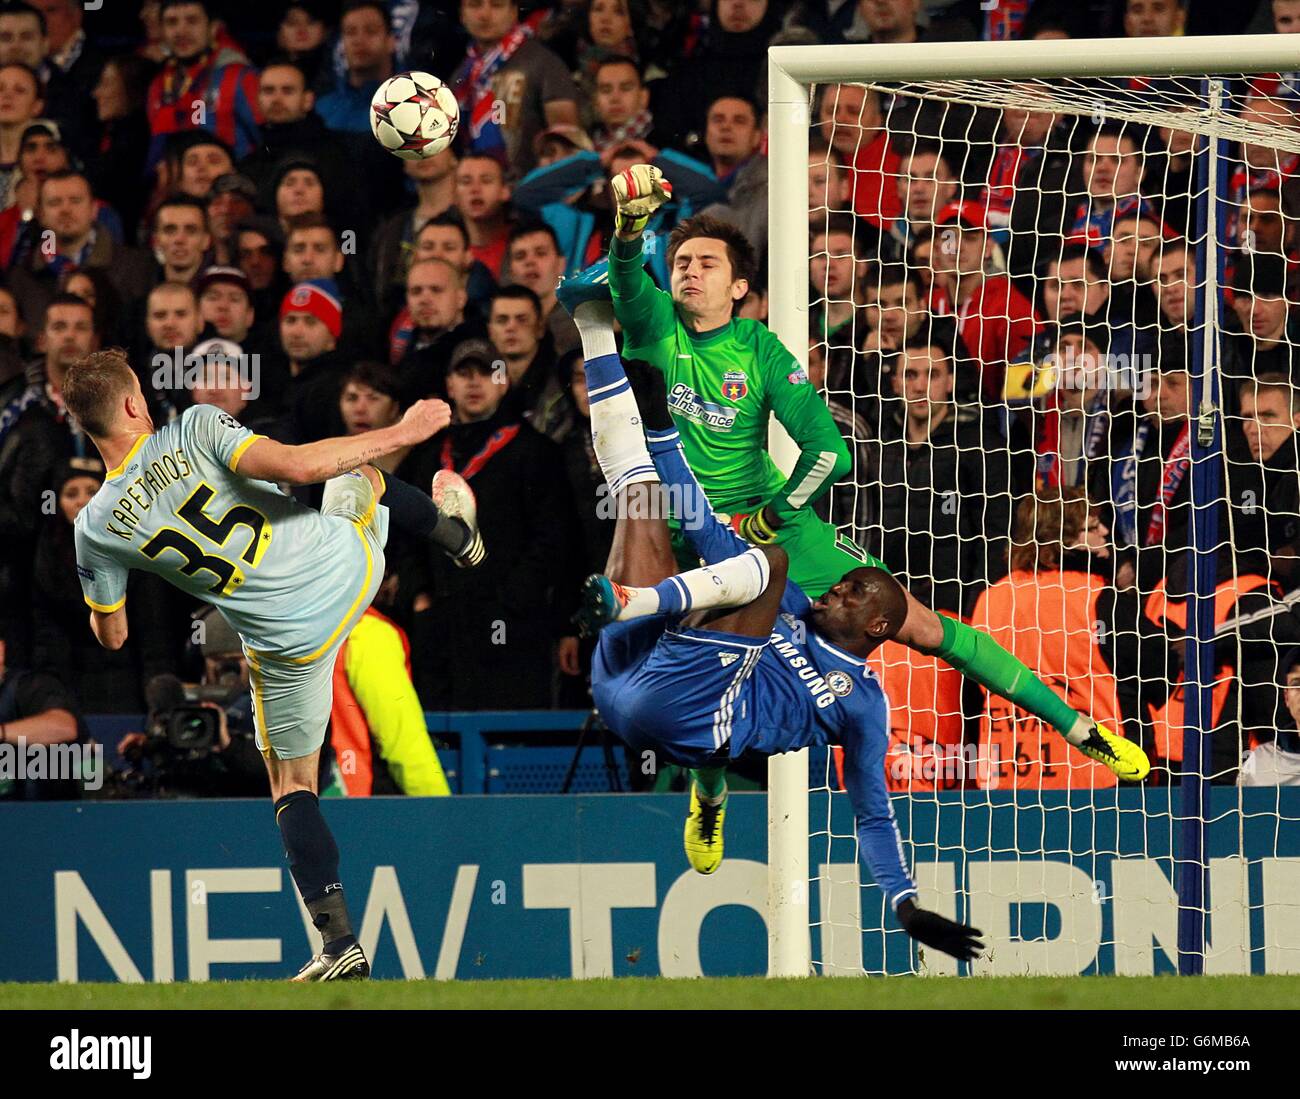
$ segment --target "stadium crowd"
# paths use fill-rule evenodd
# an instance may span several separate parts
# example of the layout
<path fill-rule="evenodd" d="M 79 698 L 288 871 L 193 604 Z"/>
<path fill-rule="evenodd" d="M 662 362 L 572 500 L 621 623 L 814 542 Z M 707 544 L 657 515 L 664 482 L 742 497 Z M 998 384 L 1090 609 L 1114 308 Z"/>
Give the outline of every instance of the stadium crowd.
<path fill-rule="evenodd" d="M 454 407 L 453 426 L 385 466 L 416 485 L 452 467 L 475 488 L 488 561 L 472 571 L 395 536 L 376 610 L 388 630 L 373 664 L 406 656 L 410 683 L 427 710 L 587 707 L 590 648 L 569 625 L 582 577 L 604 567 L 614 519 L 592 448 L 579 334 L 555 297 L 556 282 L 604 256 L 614 224 L 606 178 L 639 161 L 658 164 L 675 189 L 645 236 L 650 273 L 667 287 L 667 232 L 702 212 L 738 225 L 760 257 L 741 315 L 767 319 L 766 51 L 769 45 L 1300 31 L 1300 0 L 1226 6 L 1197 0 L 803 0 L 581 0 L 524 6 L 502 0 L 312 0 L 254 7 L 208 0 L 146 0 L 134 21 L 101 24 L 75 0 L 5 1 L 0 12 L 0 664 L 38 677 L 22 691 L 0 689 L 0 723 L 47 712 L 143 714 L 155 676 L 196 678 L 239 653 L 229 637 L 207 641 L 182 593 L 146 573 L 132 573 L 130 641 L 114 653 L 95 644 L 76 580 L 71 523 L 106 475 L 59 398 L 66 367 L 97 347 L 127 348 L 159 423 L 204 402 L 283 442 L 305 442 L 392 424 L 412 400 L 438 395 Z M 817 89 L 809 155 L 810 369 L 849 445 L 854 469 L 817 506 L 933 607 L 987 629 L 1083 710 L 1116 724 L 1168 767 L 1181 760 L 1183 641 L 1188 626 L 1192 405 L 1197 267 L 1193 136 L 1178 130 L 1026 108 L 981 109 L 849 83 Z M 1225 456 L 1220 481 L 1214 768 L 1221 781 L 1300 782 L 1300 624 L 1275 604 L 1300 586 L 1300 366 L 1297 362 L 1300 155 L 1246 143 L 1230 180 L 1222 370 Z M 986 784 L 1049 786 L 1064 781 L 1034 720 L 965 691 L 949 668 L 886 644 L 880 666 L 895 706 L 891 782 L 897 790 L 958 784 L 918 765 L 925 753 L 973 742 L 1000 746 Z M 462 111 L 454 147 L 422 161 L 397 160 L 370 137 L 369 101 L 382 80 L 405 69 L 431 70 L 454 86 Z M 1300 73 L 1243 83 L 1235 102 L 1250 122 L 1300 132 Z M 438 792 L 412 779 L 428 755 L 402 756 L 372 723 L 370 731 L 400 790 Z M 1160 94 L 1190 108 L 1193 85 Z M 1136 81 L 1115 99 L 1152 92 Z"/>

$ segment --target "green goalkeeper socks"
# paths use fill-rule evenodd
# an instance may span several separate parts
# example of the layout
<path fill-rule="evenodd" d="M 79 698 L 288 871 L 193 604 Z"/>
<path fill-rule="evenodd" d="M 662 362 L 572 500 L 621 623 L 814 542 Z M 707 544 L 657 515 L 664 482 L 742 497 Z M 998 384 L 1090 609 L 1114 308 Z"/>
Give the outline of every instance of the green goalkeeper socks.
<path fill-rule="evenodd" d="M 1081 716 L 1035 675 L 1025 664 L 995 641 L 991 636 L 947 615 L 939 615 L 943 630 L 943 640 L 936 653 L 966 677 L 1047 722 L 1065 737 L 1070 735 Z"/>
<path fill-rule="evenodd" d="M 701 797 L 714 801 L 722 797 L 727 791 L 726 774 L 726 768 L 701 768 L 688 771 L 689 776 L 699 789 Z"/>

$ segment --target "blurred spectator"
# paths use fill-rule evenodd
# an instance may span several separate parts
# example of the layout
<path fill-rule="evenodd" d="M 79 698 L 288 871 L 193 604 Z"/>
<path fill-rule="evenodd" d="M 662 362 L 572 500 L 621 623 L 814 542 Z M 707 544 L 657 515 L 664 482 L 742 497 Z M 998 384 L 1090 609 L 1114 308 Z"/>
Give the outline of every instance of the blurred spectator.
<path fill-rule="evenodd" d="M 855 252 L 856 225 L 852 214 L 830 214 L 825 220 L 825 225 L 814 227 L 810 241 L 809 271 L 811 287 L 810 326 L 815 337 L 831 349 L 845 348 L 852 349 L 861 338 L 857 321 L 860 303 L 858 297 L 863 288 L 858 281 L 858 257 Z"/>
<path fill-rule="evenodd" d="M 315 100 L 302 69 L 284 58 L 273 58 L 259 76 L 259 104 L 264 117 L 261 145 L 241 161 L 238 169 L 258 186 L 261 207 L 273 207 L 282 164 L 304 161 L 317 170 L 332 209 L 346 211 L 358 226 L 367 219 L 372 200 L 387 191 L 372 192 L 375 181 L 368 188 L 360 185 L 372 164 L 358 164 L 357 149 L 326 129 L 325 123 L 314 109 Z M 366 129 L 367 146 L 373 145 Z"/>
<path fill-rule="evenodd" d="M 319 100 L 318 111 L 327 128 L 334 131 L 364 133 L 370 130 L 369 109 L 371 100 L 382 82 L 394 74 L 394 51 L 396 47 L 389 7 L 379 0 L 346 0 L 340 20 L 340 38 L 346 63 L 346 79 Z"/>
<path fill-rule="evenodd" d="M 865 540 L 871 520 L 868 494 L 861 490 L 871 465 L 871 451 L 868 444 L 875 434 L 865 421 L 853 411 L 850 394 L 827 391 L 827 356 L 822 345 L 815 340 L 809 342 L 807 379 L 818 391 L 824 391 L 828 407 L 851 455 L 851 464 L 846 475 L 813 505 L 821 518 L 834 524 L 839 531 L 855 542 Z"/>
<path fill-rule="evenodd" d="M 520 177 L 535 165 L 534 137 L 548 126 L 580 124 L 578 87 L 560 59 L 533 36 L 546 10 L 540 9 L 520 23 L 518 3 L 495 0 L 461 0 L 460 20 L 472 39 L 465 58 L 450 80 L 457 93 L 468 150 L 477 156 L 495 157 L 512 179 Z M 497 104 L 506 104 L 505 118 L 501 117 Z"/>
<path fill-rule="evenodd" d="M 95 348 L 91 307 L 76 297 L 65 295 L 55 298 L 47 308 L 38 340 L 44 359 L 30 365 L 25 385 L 14 355 L 0 360 L 0 392 L 6 400 L 0 415 L 0 528 L 6 533 L 0 555 L 5 580 L 0 605 L 0 615 L 25 662 L 30 662 L 32 650 L 31 596 L 36 537 L 49 512 L 44 508 L 58 469 L 70 458 L 86 456 L 88 443 L 64 411 L 61 400 L 61 385 L 66 367 Z"/>
<path fill-rule="evenodd" d="M 123 315 L 120 301 L 106 271 L 99 268 L 88 267 L 79 269 L 65 268 L 59 279 L 58 290 L 79 297 L 91 306 L 94 318 L 94 330 L 100 347 L 109 346 L 126 342 L 122 328 Z"/>
<path fill-rule="evenodd" d="M 903 247 L 910 247 L 915 240 L 929 236 L 938 213 L 949 205 L 957 193 L 957 181 L 947 157 L 937 145 L 918 143 L 909 155 L 902 158 L 898 169 L 897 190 L 902 207 L 902 215 L 890 226 L 890 231 Z"/>
<path fill-rule="evenodd" d="M 500 161 L 487 154 L 471 153 L 464 156 L 456 168 L 455 181 L 456 206 L 469 234 L 471 254 L 486 266 L 494 279 L 500 279 L 511 222 L 510 197 L 511 189 L 505 178 L 505 170 Z"/>
<path fill-rule="evenodd" d="M 229 265 L 235 256 L 233 237 L 235 226 L 255 214 L 256 188 L 250 179 L 235 172 L 216 177 L 206 198 L 209 227 L 212 239 L 213 260 L 220 265 Z"/>
<path fill-rule="evenodd" d="M 556 288 L 566 269 L 565 259 L 560 250 L 557 235 L 548 224 L 534 226 L 522 225 L 512 231 L 507 247 L 508 279 L 533 291 L 541 303 L 543 320 L 550 335 L 556 355 L 561 356 L 580 346 L 580 338 L 575 324 L 565 309 L 557 307 Z"/>
<path fill-rule="evenodd" d="M 28 253 L 10 272 L 10 284 L 22 304 L 27 321 L 30 325 L 55 294 L 59 278 L 65 270 L 83 267 L 102 271 L 114 288 L 120 301 L 128 306 L 138 303 L 152 281 L 148 257 L 116 241 L 98 218 L 93 194 L 85 177 L 77 172 L 53 172 L 42 184 L 36 213 L 42 232 Z"/>
<path fill-rule="evenodd" d="M 344 378 L 339 398 L 339 408 L 346 435 L 355 435 L 389 426 L 400 421 L 402 413 L 401 388 L 398 376 L 394 369 L 381 363 L 361 362 L 351 369 Z M 407 447 L 377 460 L 374 464 L 386 472 L 394 472 L 413 448 Z"/>
<path fill-rule="evenodd" d="M 138 56 L 124 54 L 109 59 L 102 67 L 98 81 L 90 91 L 101 133 L 97 147 L 87 151 L 87 172 L 96 193 L 119 212 L 125 228 L 127 243 L 136 243 L 136 234 L 148 197 L 144 171 L 148 156 L 150 133 L 145 105 L 154 66 Z"/>
<path fill-rule="evenodd" d="M 1098 253 L 1085 245 L 1076 243 L 1063 246 L 1058 253 L 1049 260 L 1040 283 L 1044 316 L 1047 321 L 1058 324 L 1064 317 L 1082 314 L 1091 315 L 1104 315 L 1109 298 L 1110 286 L 1106 279 L 1106 269 Z"/>
<path fill-rule="evenodd" d="M 75 743 L 83 736 L 82 726 L 74 701 L 64 685 L 51 675 L 9 665 L 5 639 L 0 639 L 0 743 L 13 746 L 20 743 L 49 745 Z M 6 780 L 0 790 L 0 800 L 37 800 L 76 798 L 80 788 L 72 781 L 26 778 L 21 781 Z"/>
<path fill-rule="evenodd" d="M 702 212 L 723 218 L 741 229 L 754 247 L 758 258 L 757 272 L 762 276 L 766 273 L 768 211 L 767 206 L 768 161 L 763 149 L 764 138 L 757 107 L 752 99 L 727 96 L 715 98 L 710 102 L 706 116 L 705 144 L 718 182 L 726 189 L 726 201 L 706 207 Z"/>
<path fill-rule="evenodd" d="M 428 221 L 417 233 L 411 262 L 432 258 L 445 259 L 462 272 L 468 297 L 469 312 L 485 316 L 491 296 L 497 287 L 497 281 L 485 265 L 474 257 L 470 249 L 468 232 L 458 213 L 453 210 Z"/>
<path fill-rule="evenodd" d="M 944 290 L 958 318 L 957 330 L 966 348 L 976 358 L 978 378 L 966 376 L 958 384 L 964 396 L 978 392 L 995 401 L 1000 400 L 1006 364 L 1028 350 L 1036 330 L 1036 317 L 1033 305 L 1017 289 L 1008 275 L 990 266 L 992 243 L 985 223 L 983 208 L 968 202 L 947 207 L 939 213 L 933 235 L 932 261 L 936 286 Z"/>
<path fill-rule="evenodd" d="M 99 135 L 95 105 L 91 95 L 99 80 L 105 61 L 101 52 L 85 33 L 83 0 L 38 0 L 34 5 L 44 18 L 46 43 L 40 73 L 48 88 L 53 108 L 50 114 L 62 123 L 74 149 L 89 149 Z"/>
<path fill-rule="evenodd" d="M 1050 256 L 1062 229 L 1066 183 L 1072 159 L 1069 129 L 1054 112 L 1004 108 L 983 196 L 988 211 L 987 218 L 990 229 L 1005 232 L 1007 267 L 1014 278 L 1032 275 L 1045 255 Z"/>
<path fill-rule="evenodd" d="M 815 133 L 809 137 L 809 214 L 810 228 L 814 229 L 824 222 L 828 214 L 851 210 L 852 177 L 844 166 L 844 161 L 839 151 Z"/>
<path fill-rule="evenodd" d="M 190 130 L 173 135 L 168 141 L 166 167 L 171 183 L 170 190 L 205 201 L 215 180 L 220 176 L 234 172 L 234 160 L 229 147 L 220 138 L 199 130 Z"/>
<path fill-rule="evenodd" d="M 244 349 L 236 342 L 213 337 L 194 346 L 190 360 L 201 363 L 192 390 L 193 404 L 213 405 L 255 431 L 273 436 L 278 433 L 278 424 L 263 411 L 268 405 L 264 388 L 265 376 L 252 373 L 255 366 L 244 356 Z"/>
<path fill-rule="evenodd" d="M 591 101 L 593 115 L 589 132 L 595 151 L 603 156 L 629 141 L 644 141 L 653 147 L 660 148 L 667 143 L 667 136 L 660 131 L 649 108 L 650 93 L 644 82 L 641 69 L 634 58 L 624 55 L 613 54 L 602 59 L 594 70 L 594 91 Z M 599 0 L 603 3 L 617 2 L 621 0 Z"/>
<path fill-rule="evenodd" d="M 1126 676 L 1137 662 L 1121 662 L 1114 622 L 1115 589 L 1099 567 L 1109 555 L 1106 529 L 1091 515 L 1083 488 L 1046 491 L 1020 501 L 1015 513 L 1008 561 L 1010 574 L 979 594 L 971 611 L 971 625 L 988 633 L 1067 699 L 1068 704 L 1117 732 L 1125 732 L 1116 674 L 1123 668 Z M 1057 732 L 1004 699 L 988 693 L 980 710 L 980 742 L 990 763 L 978 784 L 984 788 L 1088 789 L 1114 787 L 1118 780 L 1110 770 L 1074 752 Z"/>
<path fill-rule="evenodd" d="M 878 90 L 855 84 L 829 84 L 820 89 L 817 112 L 818 135 L 837 153 L 838 163 L 831 171 L 829 189 L 837 197 L 846 186 L 853 211 L 882 230 L 904 213 L 898 182 L 901 173 L 901 159 L 891 140 L 885 124 Z M 810 192 L 815 206 L 823 193 L 819 188 Z M 814 146 L 810 141 L 810 157 L 815 157 Z M 832 209 L 840 208 L 838 199 Z"/>
<path fill-rule="evenodd" d="M 273 219 L 265 217 L 255 217 L 238 224 L 234 235 L 237 264 L 248 278 L 255 309 L 263 316 L 275 315 L 284 291 L 281 262 L 284 240 L 278 223 Z"/>
<path fill-rule="evenodd" d="M 332 84 L 329 61 L 326 50 L 327 26 L 322 5 L 310 0 L 294 0 L 287 5 L 277 30 L 276 47 L 305 74 L 308 87 L 316 90 Z"/>
<path fill-rule="evenodd" d="M 449 147 L 434 156 L 403 162 L 403 171 L 407 179 L 415 184 L 416 200 L 414 204 L 407 203 L 380 223 L 375 234 L 370 261 L 375 274 L 375 298 L 387 315 L 393 311 L 394 299 L 399 300 L 407 268 L 414 252 L 417 234 L 427 223 L 451 211 L 455 201 L 455 173 L 458 159 Z"/>
<path fill-rule="evenodd" d="M 320 215 L 308 213 L 294 217 L 286 233 L 283 266 L 290 282 L 294 284 L 316 279 L 329 279 L 335 282 L 344 314 L 344 325 L 340 346 L 344 353 L 374 358 L 383 351 L 383 324 L 370 308 L 366 300 L 357 263 L 349 264 L 336 230 Z"/>
<path fill-rule="evenodd" d="M 305 443 L 343 434 L 338 401 L 346 366 L 336 347 L 343 327 L 342 306 L 337 287 L 331 279 L 316 279 L 297 284 L 285 295 L 279 311 L 280 340 L 283 352 L 289 361 L 290 378 L 286 399 L 288 432 L 293 443 Z"/>
<path fill-rule="evenodd" d="M 1286 263 L 1280 256 L 1261 254 L 1244 254 L 1237 259 L 1230 282 L 1233 292 L 1232 307 L 1242 331 L 1238 333 L 1224 333 L 1221 357 L 1224 412 L 1230 416 L 1237 414 L 1237 391 L 1241 383 L 1268 374 L 1277 374 L 1300 381 L 1300 348 L 1295 343 L 1286 283 L 1287 276 Z"/>
<path fill-rule="evenodd" d="M 158 207 L 153 220 L 152 243 L 159 269 L 158 278 L 162 281 L 188 283 L 193 280 L 202 266 L 211 243 L 206 206 L 199 200 L 178 194 Z"/>
<path fill-rule="evenodd" d="M 629 58 L 635 67 L 639 56 L 633 19 L 633 6 L 631 0 L 589 0 L 586 9 L 585 26 L 579 34 L 575 51 L 575 76 L 580 95 L 578 100 L 580 105 L 590 105 L 599 86 L 599 70 L 601 65 L 611 58 Z"/>
<path fill-rule="evenodd" d="M 11 204 L 0 213 L 0 260 L 6 268 L 27 255 L 33 247 L 39 224 L 34 218 L 42 184 L 52 173 L 69 170 L 71 162 L 57 125 L 49 119 L 33 119 L 24 129 L 19 149 L 19 158 L 10 193 Z M 108 216 L 119 240 L 121 236 L 121 226 L 115 213 Z M 96 200 L 96 216 L 104 213 L 106 206 Z"/>
<path fill-rule="evenodd" d="M 1108 124 L 1101 127 L 1088 141 L 1080 160 L 1083 193 L 1067 219 L 1069 232 L 1092 247 L 1104 247 L 1111 237 L 1114 219 L 1132 213 L 1151 214 L 1153 210 L 1149 202 L 1139 193 L 1145 174 L 1145 163 L 1138 140 L 1131 129 Z"/>
<path fill-rule="evenodd" d="M 92 713 L 141 713 L 145 708 L 144 687 L 150 676 L 168 668 L 167 639 L 157 600 L 138 598 L 139 613 L 132 614 L 130 637 L 122 648 L 111 651 L 100 646 L 89 626 L 84 599 L 68 579 L 77 569 L 72 527 L 77 515 L 103 483 L 104 467 L 97 458 L 72 458 L 58 471 L 51 484 L 56 510 L 44 522 L 36 546 L 33 571 L 34 668 L 67 684 L 81 711 Z M 137 589 L 152 590 L 161 583 L 144 572 L 132 575 L 131 591 L 139 596 Z"/>
<path fill-rule="evenodd" d="M 196 284 L 200 317 L 203 325 L 210 325 L 219 337 L 243 346 L 252 332 L 256 317 L 248 279 L 239 268 L 227 266 L 211 266 L 204 269 L 198 277 Z"/>
<path fill-rule="evenodd" d="M 39 116 L 44 107 L 43 93 L 39 79 L 33 70 L 24 63 L 0 63 L 0 209 L 9 206 L 13 200 L 12 188 L 14 184 L 22 138 L 29 122 Z"/>
<path fill-rule="evenodd" d="M 425 723 L 423 709 L 411 678 L 411 647 L 404 630 L 370 606 L 354 626 L 337 654 L 333 678 L 333 702 L 330 719 L 330 739 L 348 797 L 394 794 L 414 796 L 447 796 L 451 792 Z"/>
<path fill-rule="evenodd" d="M 414 675 L 425 707 L 438 709 L 545 708 L 551 704 L 552 644 L 569 631 L 555 611 L 556 563 L 568 560 L 577 535 L 558 447 L 520 420 L 514 402 L 504 401 L 510 380 L 494 366 L 495 351 L 482 340 L 462 343 L 451 363 L 445 385 L 455 414 L 452 426 L 434 438 L 429 452 L 440 468 L 453 468 L 467 478 L 477 497 L 479 521 L 485 543 L 491 540 L 491 554 L 479 569 L 457 569 L 442 553 L 427 553 L 428 581 L 415 605 L 413 648 L 421 656 Z"/>
<path fill-rule="evenodd" d="M 1286 255 L 1285 235 L 1286 229 L 1282 208 L 1282 195 L 1280 189 L 1261 187 L 1248 192 L 1238 212 L 1234 238 L 1241 242 L 1242 251 L 1267 255 Z"/>
<path fill-rule="evenodd" d="M 406 306 L 395 322 L 391 351 L 399 370 L 405 404 L 441 393 L 447 366 L 456 347 L 467 339 L 485 336 L 486 330 L 476 316 L 467 320 L 465 310 L 467 299 L 462 272 L 450 261 L 435 257 L 415 260 L 407 272 Z"/>
<path fill-rule="evenodd" d="M 1265 373 L 1235 385 L 1234 403 L 1240 410 L 1240 418 L 1229 418 L 1225 440 L 1227 477 L 1226 498 L 1233 511 L 1232 542 L 1235 552 L 1265 551 L 1270 559 L 1273 575 L 1291 587 L 1297 578 L 1296 558 L 1300 545 L 1300 450 L 1297 433 L 1300 428 L 1300 392 L 1289 374 Z"/>
<path fill-rule="evenodd" d="M 155 164 L 162 154 L 163 140 L 167 136 L 196 126 L 218 136 L 239 157 L 245 156 L 258 144 L 260 115 L 257 105 L 257 75 L 242 52 L 215 41 L 208 0 L 162 0 L 160 8 L 162 40 L 169 56 L 149 88 L 147 108 L 153 141 L 148 163 Z"/>
<path fill-rule="evenodd" d="M 616 518 L 608 504 L 608 493 L 604 476 L 596 459 L 590 431 L 590 406 L 584 360 L 580 352 L 575 351 L 561 357 L 557 373 L 562 385 L 566 386 L 574 412 L 574 426 L 561 440 L 567 480 L 581 528 L 581 562 L 578 570 L 585 576 L 604 570 L 612 543 Z"/>
<path fill-rule="evenodd" d="M 545 325 L 538 296 L 524 285 L 501 287 L 492 298 L 488 319 L 488 335 L 494 347 L 499 351 L 509 378 L 509 394 L 506 399 L 518 415 L 539 432 L 555 440 L 562 438 L 572 426 L 572 409 L 557 376 L 554 346 Z"/>
<path fill-rule="evenodd" d="M 1238 778 L 1239 786 L 1265 786 L 1300 785 L 1300 732 L 1296 731 L 1300 723 L 1300 648 L 1294 648 L 1282 655 L 1278 662 L 1278 669 L 1281 675 L 1280 692 L 1282 705 L 1278 708 L 1285 716 L 1285 724 L 1279 723 L 1274 740 L 1259 744 L 1248 751 L 1243 758 Z"/>
<path fill-rule="evenodd" d="M 197 299 L 189 282 L 164 281 L 154 288 L 148 296 L 145 309 L 145 326 L 148 338 L 147 348 L 134 365 L 142 373 L 145 396 L 156 398 L 155 413 L 168 420 L 190 405 L 193 398 L 183 376 L 184 361 L 200 336 L 202 325 Z"/>
<path fill-rule="evenodd" d="M 1128 37 L 1162 37 L 1182 35 L 1186 19 L 1186 0 L 1126 0 L 1124 9 L 1123 30 Z"/>
<path fill-rule="evenodd" d="M 669 280 L 665 251 L 654 242 L 669 233 L 676 223 L 727 194 L 708 165 L 671 150 L 660 150 L 641 140 L 628 140 L 598 157 L 582 132 L 559 126 L 541 135 L 553 144 L 563 143 L 563 156 L 548 163 L 542 163 L 517 183 L 511 198 L 520 210 L 538 214 L 554 232 L 568 273 L 576 273 L 605 256 L 612 233 L 613 220 L 608 179 L 636 163 L 650 163 L 660 168 L 673 184 L 673 197 L 652 215 L 643 232 L 644 250 L 651 276 L 666 287 Z"/>
<path fill-rule="evenodd" d="M 1242 161 L 1233 172 L 1228 181 L 1228 201 L 1247 215 L 1252 205 L 1251 194 L 1268 191 L 1279 192 L 1286 179 L 1295 176 L 1300 166 L 1300 154 L 1285 152 L 1274 144 L 1259 145 L 1249 142 L 1242 142 Z M 1295 131 L 1300 124 L 1292 104 L 1267 96 L 1252 95 L 1246 98 L 1241 110 L 1241 122 L 1274 132 L 1282 142 L 1287 130 Z M 1225 239 L 1229 247 L 1241 244 L 1238 219 L 1232 217 L 1226 226 Z M 1262 247 L 1252 243 L 1250 250 L 1265 251 Z M 1286 135 L 1294 141 L 1294 134 Z"/>
<path fill-rule="evenodd" d="M 864 350 L 899 351 L 920 328 L 927 317 L 921 295 L 921 282 L 917 272 L 903 264 L 882 264 L 879 268 L 875 298 L 867 307 L 866 314 L 869 333 L 863 345 Z"/>
<path fill-rule="evenodd" d="M 1108 459 L 1122 432 L 1116 422 L 1127 408 L 1130 392 L 1109 353 L 1109 331 L 1100 316 L 1075 314 L 1063 317 L 1050 336 L 1048 362 L 1055 372 L 1055 384 L 1043 401 L 1043 410 L 1034 417 L 1035 483 L 1040 490 L 1100 485 L 1103 496 L 1109 481 Z"/>
<path fill-rule="evenodd" d="M 1194 298 L 1196 282 L 1195 253 L 1191 245 L 1182 240 L 1165 240 L 1162 244 L 1153 264 L 1161 316 L 1161 331 L 1189 329 L 1194 317 Z"/>
<path fill-rule="evenodd" d="M 1139 549 L 1138 590 L 1151 590 L 1153 582 L 1166 572 L 1163 549 L 1171 553 L 1186 546 L 1190 509 L 1190 386 L 1185 353 L 1177 337 L 1161 341 L 1158 375 L 1146 378 L 1146 393 L 1141 396 L 1142 414 L 1131 441 L 1117 448 L 1112 457 L 1110 499 L 1114 509 L 1116 546 Z"/>
<path fill-rule="evenodd" d="M 948 15 L 939 21 L 931 17 L 922 24 L 921 0 L 859 0 L 852 24 L 844 30 L 843 41 L 894 44 L 932 41 L 972 39 L 978 37 L 975 28 L 964 17 Z"/>
<path fill-rule="evenodd" d="M 999 566 L 1010 521 L 1010 495 L 1014 490 L 1006 445 L 990 428 L 981 428 L 979 415 L 954 403 L 955 368 L 938 338 L 924 331 L 900 353 L 900 368 L 895 375 L 895 401 L 881 417 L 878 439 L 871 444 L 872 461 L 863 480 L 871 509 L 872 525 L 869 550 L 889 563 L 900 580 L 924 604 L 960 614 L 974 587 L 988 582 Z"/>
<path fill-rule="evenodd" d="M 294 219 L 307 215 L 326 216 L 326 194 L 319 168 L 314 159 L 291 159 L 279 163 L 273 176 L 274 212 L 282 230 L 287 232 Z"/>
<path fill-rule="evenodd" d="M 709 29 L 700 49 L 671 66 L 669 76 L 651 84 L 656 120 L 672 138 L 672 144 L 681 146 L 707 125 L 707 113 L 720 97 L 733 97 L 752 102 L 758 98 L 760 82 L 766 76 L 767 50 L 772 39 L 781 28 L 785 5 L 775 0 L 715 0 L 710 6 Z"/>

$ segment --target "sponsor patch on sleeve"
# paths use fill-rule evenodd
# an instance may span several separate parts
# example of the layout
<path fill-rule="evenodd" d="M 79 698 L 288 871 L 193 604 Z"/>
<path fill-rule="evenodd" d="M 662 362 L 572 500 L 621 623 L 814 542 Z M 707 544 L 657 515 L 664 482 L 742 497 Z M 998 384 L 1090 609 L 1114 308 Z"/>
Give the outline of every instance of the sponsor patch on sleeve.
<path fill-rule="evenodd" d="M 808 384 L 809 380 L 808 374 L 804 368 L 800 367 L 787 375 L 787 380 L 791 385 Z"/>
<path fill-rule="evenodd" d="M 94 571 L 79 564 L 76 567 L 76 569 L 78 576 L 85 580 L 93 582 L 95 578 Z"/>

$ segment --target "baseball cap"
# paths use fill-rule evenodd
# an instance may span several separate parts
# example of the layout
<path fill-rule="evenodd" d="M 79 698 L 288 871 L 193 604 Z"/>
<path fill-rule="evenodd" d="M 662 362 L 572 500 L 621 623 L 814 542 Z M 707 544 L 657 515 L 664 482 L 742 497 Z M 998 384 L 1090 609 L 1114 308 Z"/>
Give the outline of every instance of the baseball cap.
<path fill-rule="evenodd" d="M 231 172 L 217 176 L 213 182 L 208 195 L 209 200 L 223 194 L 234 193 L 241 195 L 251 203 L 256 203 L 258 195 L 257 188 L 253 181 L 241 173 Z"/>
<path fill-rule="evenodd" d="M 197 295 L 201 295 L 212 285 L 219 283 L 227 283 L 235 285 L 242 289 L 251 300 L 251 286 L 245 273 L 240 268 L 232 266 L 214 265 L 203 269 L 196 280 L 195 291 Z"/>
<path fill-rule="evenodd" d="M 32 119 L 24 128 L 20 138 L 20 147 L 31 136 L 39 135 L 48 137 L 62 146 L 63 140 L 60 128 L 54 120 L 43 118 Z"/>
<path fill-rule="evenodd" d="M 450 358 L 447 369 L 449 373 L 455 371 L 468 364 L 477 363 L 491 371 L 496 362 L 503 361 L 499 351 L 487 339 L 475 338 L 463 341 L 455 348 Z"/>
<path fill-rule="evenodd" d="M 934 223 L 939 226 L 956 225 L 964 229 L 975 229 L 988 231 L 987 209 L 979 203 L 971 200 L 949 202 L 939 212 Z"/>
<path fill-rule="evenodd" d="M 547 140 L 551 138 L 559 138 L 577 149 L 590 152 L 594 150 L 594 145 L 587 133 L 581 128 L 573 124 L 556 124 L 545 129 L 536 135 L 533 141 L 533 150 L 535 155 L 540 156 Z"/>
<path fill-rule="evenodd" d="M 220 337 L 214 337 L 197 343 L 188 357 L 196 361 L 203 362 L 213 359 L 240 360 L 243 356 L 243 350 L 241 345 L 234 341 Z"/>

